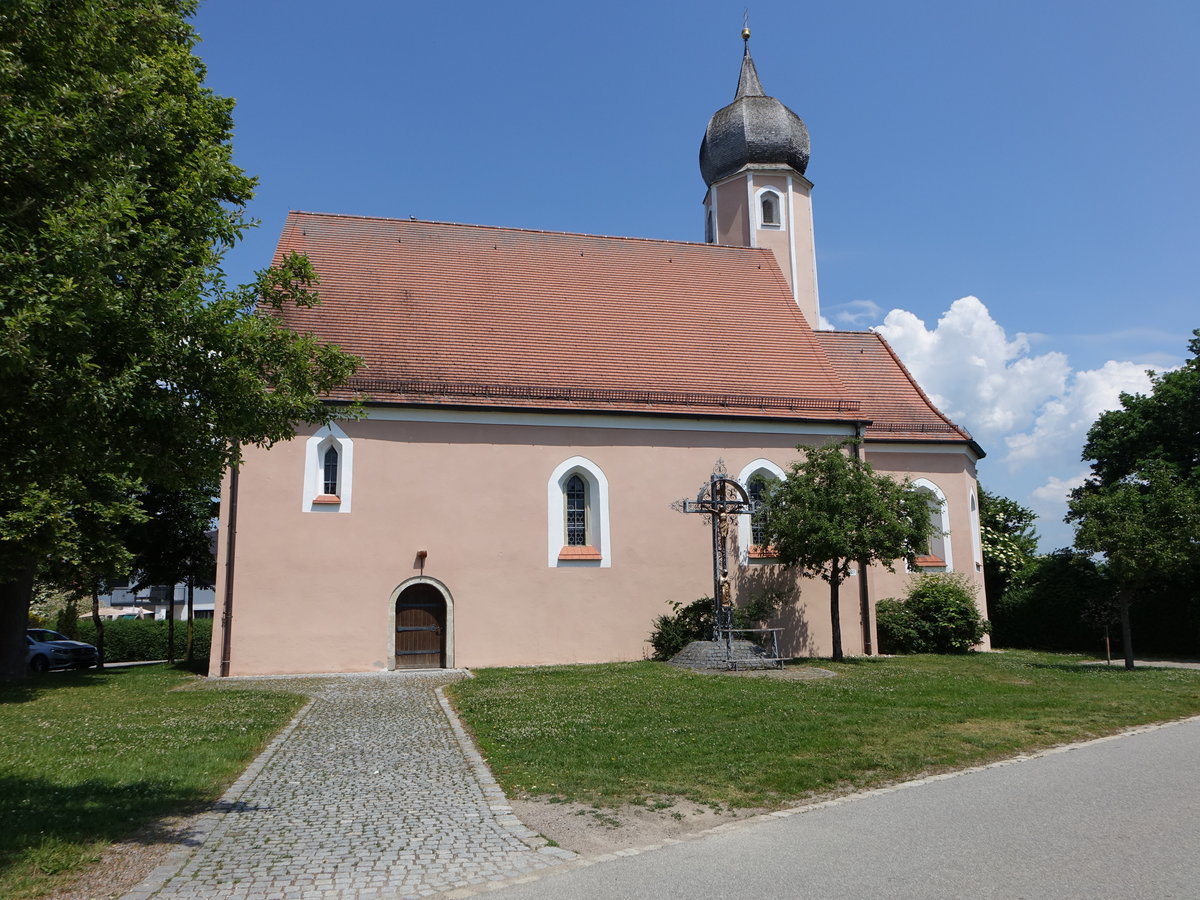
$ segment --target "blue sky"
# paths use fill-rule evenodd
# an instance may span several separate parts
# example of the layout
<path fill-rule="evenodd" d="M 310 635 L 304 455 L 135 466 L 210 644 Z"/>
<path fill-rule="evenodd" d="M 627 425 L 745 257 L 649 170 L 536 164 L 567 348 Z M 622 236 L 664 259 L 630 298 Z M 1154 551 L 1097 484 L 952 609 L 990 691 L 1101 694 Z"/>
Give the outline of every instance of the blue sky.
<path fill-rule="evenodd" d="M 1061 497 L 1085 470 L 1078 458 L 1085 427 L 1125 389 L 1145 389 L 1144 369 L 1181 363 L 1191 330 L 1200 326 L 1200 125 L 1195 98 L 1200 79 L 1200 5 L 1190 0 L 1146 0 L 1136 7 L 1103 0 L 810 1 L 758 3 L 750 11 L 751 46 L 765 89 L 796 111 L 808 124 L 822 313 L 834 328 L 880 327 L 943 409 L 973 432 L 990 455 L 979 466 L 984 485 L 1037 509 L 1046 550 L 1070 543 Z M 210 87 L 237 100 L 235 159 L 261 182 L 249 213 L 263 222 L 226 260 L 233 282 L 267 264 L 289 208 L 701 241 L 704 186 L 697 168 L 698 146 L 709 115 L 732 99 L 740 60 L 743 5 L 704 1 L 602 4 L 269 0 L 205 0 L 196 21 Z"/>

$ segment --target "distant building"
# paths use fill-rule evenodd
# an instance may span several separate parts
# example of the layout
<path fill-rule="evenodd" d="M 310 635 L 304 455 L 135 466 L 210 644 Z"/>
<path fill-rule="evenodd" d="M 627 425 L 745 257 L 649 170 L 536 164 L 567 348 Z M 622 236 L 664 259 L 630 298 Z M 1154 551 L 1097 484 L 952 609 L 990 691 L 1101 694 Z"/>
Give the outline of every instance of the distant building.
<path fill-rule="evenodd" d="M 284 312 L 288 324 L 363 357 L 363 369 L 331 399 L 367 398 L 364 419 L 301 429 L 297 440 L 266 450 L 247 448 L 244 463 L 223 491 L 212 674 L 366 671 L 404 667 L 548 664 L 642 658 L 654 617 L 712 592 L 710 536 L 697 517 L 678 514 L 670 503 L 696 494 L 719 459 L 744 485 L 782 478 L 797 449 L 860 435 L 876 470 L 911 479 L 930 496 L 939 535 L 920 562 L 924 569 L 960 571 L 982 588 L 975 463 L 984 454 L 968 434 L 936 409 L 882 338 L 871 332 L 821 332 L 813 237 L 808 132 L 800 118 L 763 90 L 747 47 L 734 100 L 711 117 L 699 160 L 706 184 L 704 244 L 295 212 L 288 217 L 277 253 L 306 253 L 320 275 L 321 306 Z M 828 588 L 823 582 L 797 581 L 756 538 L 748 515 L 738 524 L 737 596 L 779 590 L 789 599 L 778 621 L 790 656 L 831 652 Z M 902 562 L 894 575 L 877 566 L 850 579 L 841 592 L 844 648 L 853 655 L 875 649 L 874 604 L 902 593 L 908 576 Z"/>

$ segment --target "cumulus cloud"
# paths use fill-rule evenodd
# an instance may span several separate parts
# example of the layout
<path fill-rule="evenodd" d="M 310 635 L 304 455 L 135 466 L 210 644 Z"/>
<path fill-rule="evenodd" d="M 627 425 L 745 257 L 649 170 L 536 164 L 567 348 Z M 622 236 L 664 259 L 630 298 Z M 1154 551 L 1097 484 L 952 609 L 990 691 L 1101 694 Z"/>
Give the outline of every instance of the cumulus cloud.
<path fill-rule="evenodd" d="M 978 298 L 966 297 L 954 302 L 933 328 L 907 310 L 891 310 L 878 328 L 941 410 L 969 430 L 992 456 L 981 465 L 981 478 L 990 489 L 1032 506 L 1042 516 L 1043 547 L 1070 544 L 1069 532 L 1061 525 L 1068 491 L 1082 481 L 1080 454 L 1087 430 L 1101 412 L 1118 407 L 1121 392 L 1149 392 L 1150 384 L 1145 364 L 1126 361 L 1110 361 L 1095 370 L 1073 370 L 1065 354 L 1056 351 L 1034 354 L 1029 334 L 1018 333 L 1010 337 Z M 998 458 L 999 471 L 990 461 Z"/>
<path fill-rule="evenodd" d="M 1006 460 L 1010 465 L 1023 464 L 1053 453 L 1066 441 L 1072 442 L 1077 449 L 1081 447 L 1088 429 L 1101 412 L 1118 407 L 1120 393 L 1147 393 L 1150 389 L 1150 382 L 1144 366 L 1130 362 L 1107 361 L 1100 369 L 1074 372 L 1068 388 L 1062 394 L 1046 399 L 1031 430 L 1004 438 L 1008 449 Z"/>

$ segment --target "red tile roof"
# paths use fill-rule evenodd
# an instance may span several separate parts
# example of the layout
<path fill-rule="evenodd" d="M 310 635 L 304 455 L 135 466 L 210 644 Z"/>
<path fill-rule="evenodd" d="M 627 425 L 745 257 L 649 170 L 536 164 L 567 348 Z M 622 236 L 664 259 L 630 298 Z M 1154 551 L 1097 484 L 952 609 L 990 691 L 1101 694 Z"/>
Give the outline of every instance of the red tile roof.
<path fill-rule="evenodd" d="M 926 440 L 935 439 L 973 442 L 969 433 L 955 424 L 937 409 L 883 337 L 875 332 L 821 331 L 815 335 L 852 395 L 860 399 L 863 418 L 872 420 L 865 433 L 870 440 Z M 976 451 L 982 456 L 982 450 L 975 445 Z"/>
<path fill-rule="evenodd" d="M 895 359 L 890 368 L 873 355 L 878 378 L 864 380 L 845 362 L 842 343 L 812 331 L 797 307 L 770 250 L 404 220 L 295 212 L 289 215 L 275 258 L 289 251 L 306 253 L 320 277 L 320 306 L 284 312 L 287 323 L 360 356 L 365 363 L 338 398 L 364 393 L 373 401 L 423 405 L 711 415 L 849 421 L 876 417 L 889 424 L 945 424 Z M 963 433 L 952 427 L 938 438 L 963 440 Z"/>

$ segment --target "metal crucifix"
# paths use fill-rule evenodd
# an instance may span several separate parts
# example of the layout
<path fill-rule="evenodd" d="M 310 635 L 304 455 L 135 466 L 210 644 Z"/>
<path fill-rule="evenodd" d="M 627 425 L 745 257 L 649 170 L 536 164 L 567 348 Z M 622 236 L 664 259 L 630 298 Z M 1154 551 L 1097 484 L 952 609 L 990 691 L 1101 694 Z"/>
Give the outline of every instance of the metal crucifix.
<path fill-rule="evenodd" d="M 728 550 L 729 538 L 735 516 L 753 514 L 758 504 L 750 497 L 745 487 L 723 471 L 723 465 L 719 464 L 706 485 L 702 486 L 695 501 L 685 500 L 682 504 L 682 512 L 704 514 L 710 517 L 712 532 L 713 564 L 714 642 L 722 641 L 722 630 L 732 629 L 732 592 L 729 579 Z"/>

